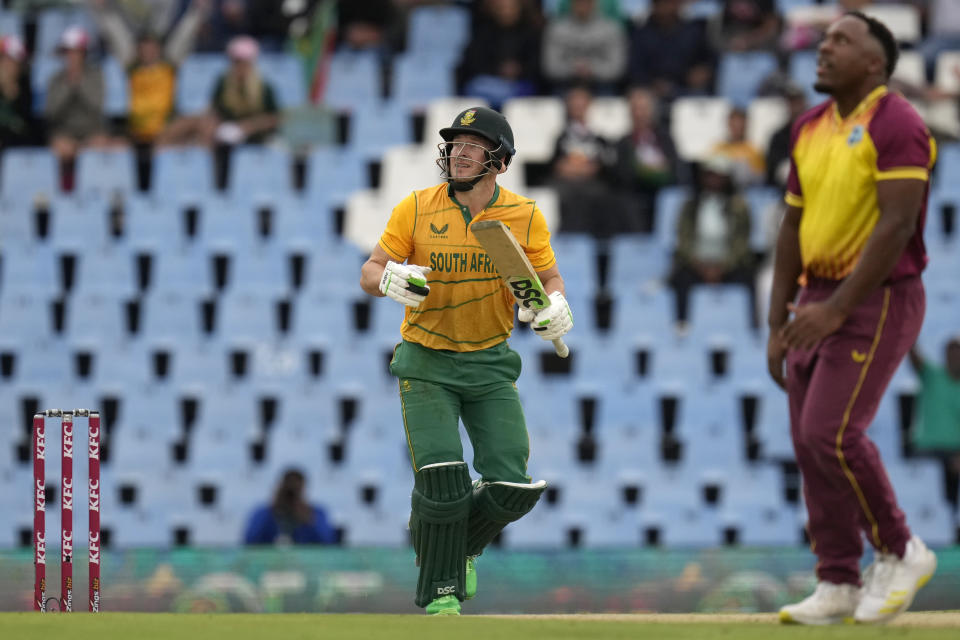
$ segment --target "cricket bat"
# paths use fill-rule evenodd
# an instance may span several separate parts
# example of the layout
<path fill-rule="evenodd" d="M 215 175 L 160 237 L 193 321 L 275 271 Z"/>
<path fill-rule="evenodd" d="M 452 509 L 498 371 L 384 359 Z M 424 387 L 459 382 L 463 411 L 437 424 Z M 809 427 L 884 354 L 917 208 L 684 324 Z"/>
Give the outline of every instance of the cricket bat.
<path fill-rule="evenodd" d="M 511 231 L 499 220 L 483 220 L 472 224 L 471 229 L 477 239 L 490 257 L 500 276 L 509 287 L 518 305 L 524 308 L 536 311 L 550 306 L 550 301 L 535 270 Z M 570 350 L 561 338 L 552 341 L 558 356 L 566 358 Z"/>

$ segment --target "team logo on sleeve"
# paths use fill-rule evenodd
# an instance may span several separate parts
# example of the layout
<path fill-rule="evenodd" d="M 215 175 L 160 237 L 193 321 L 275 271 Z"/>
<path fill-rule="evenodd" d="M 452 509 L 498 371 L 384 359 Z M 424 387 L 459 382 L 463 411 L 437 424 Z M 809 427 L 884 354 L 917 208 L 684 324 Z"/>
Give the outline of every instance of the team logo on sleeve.
<path fill-rule="evenodd" d="M 432 234 L 432 238 L 446 238 L 447 231 L 450 224 L 444 224 L 442 227 L 438 228 L 432 223 L 430 223 L 430 227 Z"/>
<path fill-rule="evenodd" d="M 848 146 L 852 147 L 859 143 L 863 139 L 864 131 L 864 125 L 856 125 L 851 131 L 850 135 L 847 139 Z"/>
<path fill-rule="evenodd" d="M 468 126 L 474 123 L 476 119 L 476 113 L 477 113 L 475 109 L 471 109 L 466 111 L 460 119 L 460 126 Z"/>

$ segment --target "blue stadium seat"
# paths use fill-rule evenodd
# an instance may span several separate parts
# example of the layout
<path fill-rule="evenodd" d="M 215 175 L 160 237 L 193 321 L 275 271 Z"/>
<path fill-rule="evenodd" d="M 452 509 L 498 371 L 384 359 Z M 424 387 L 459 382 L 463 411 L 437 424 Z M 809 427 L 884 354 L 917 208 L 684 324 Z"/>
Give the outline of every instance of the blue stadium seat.
<path fill-rule="evenodd" d="M 231 277 L 227 285 L 227 292 L 240 292 L 257 295 L 264 295 L 277 299 L 291 292 L 290 265 L 289 257 L 286 252 L 271 246 L 236 253 L 234 257 Z"/>
<path fill-rule="evenodd" d="M 23 22 L 20 14 L 13 11 L 0 10 L 0 35 L 14 35 L 18 37 L 22 40 L 24 35 Z"/>
<path fill-rule="evenodd" d="M 19 371 L 17 377 L 18 383 L 26 387 L 34 387 L 52 389 L 62 386 L 72 380 L 71 363 L 67 362 L 63 356 L 63 349 L 54 347 L 32 349 L 20 351 Z"/>
<path fill-rule="evenodd" d="M 274 339 L 277 335 L 277 331 L 274 298 L 267 292 L 256 292 L 252 290 L 238 290 L 221 296 L 217 305 L 217 336 L 225 345 L 238 344 L 254 345 Z"/>
<path fill-rule="evenodd" d="M 369 331 L 373 339 L 381 343 L 397 342 L 400 338 L 400 332 L 404 317 L 404 309 L 402 305 L 388 304 L 388 300 L 372 300 L 370 307 L 370 326 Z"/>
<path fill-rule="evenodd" d="M 775 204 L 779 206 L 782 202 L 783 196 L 782 190 L 775 188 L 755 187 L 747 190 L 745 196 L 749 205 L 751 218 L 750 247 L 756 251 L 770 251 L 769 224 L 766 217 L 770 215 L 770 207 Z"/>
<path fill-rule="evenodd" d="M 724 508 L 721 517 L 725 527 L 735 527 L 738 531 L 737 543 L 742 545 L 759 546 L 794 546 L 802 542 L 801 531 L 793 511 L 790 507 L 783 505 L 769 505 L 745 503 L 732 508 Z"/>
<path fill-rule="evenodd" d="M 119 150 L 106 150 L 84 149 L 77 154 L 76 189 L 78 195 L 106 198 L 118 193 L 125 194 L 136 191 L 136 166 L 133 152 L 129 149 Z"/>
<path fill-rule="evenodd" d="M 338 343 L 353 333 L 352 309 L 344 300 L 332 298 L 319 292 L 314 294 L 303 293 L 295 299 L 291 330 L 291 337 L 295 343 L 307 345 L 325 346 L 329 349 L 334 349 Z"/>
<path fill-rule="evenodd" d="M 253 250 L 259 243 L 255 210 L 246 203 L 220 194 L 214 194 L 197 200 L 199 211 L 196 244 L 212 253 L 226 254 L 232 256 L 235 252 Z"/>
<path fill-rule="evenodd" d="M 128 77 L 117 59 L 108 55 L 102 62 L 102 69 L 104 77 L 105 89 L 104 112 L 111 117 L 117 117 L 126 116 L 129 111 L 129 98 Z"/>
<path fill-rule="evenodd" d="M 387 147 L 413 143 L 413 128 L 409 112 L 394 101 L 381 103 L 368 103 L 354 109 L 350 117 L 349 139 L 351 148 L 363 159 L 368 161 L 379 160 Z"/>
<path fill-rule="evenodd" d="M 253 407 L 253 398 L 239 397 L 235 394 L 215 393 L 206 395 L 201 414 L 191 434 L 188 446 L 188 465 L 193 471 L 202 473 L 219 471 L 234 472 L 247 466 L 251 458 L 251 444 L 257 435 Z"/>
<path fill-rule="evenodd" d="M 761 446 L 761 455 L 768 460 L 794 460 L 794 453 L 790 433 L 790 421 L 787 401 L 782 391 L 770 382 L 757 391 L 757 400 L 754 435 L 759 439 Z"/>
<path fill-rule="evenodd" d="M 119 344 L 126 334 L 124 315 L 124 299 L 116 295 L 112 295 L 107 292 L 76 294 L 71 296 L 67 309 L 67 315 L 65 323 L 65 334 L 72 341 L 80 341 L 96 345 Z"/>
<path fill-rule="evenodd" d="M 687 394 L 682 403 L 683 409 L 677 431 L 683 445 L 681 462 L 688 472 L 703 477 L 706 473 L 717 477 L 726 476 L 729 472 L 742 466 L 745 461 L 745 442 L 742 422 L 734 403 L 735 398 L 722 393 L 704 395 L 696 393 Z"/>
<path fill-rule="evenodd" d="M 274 242 L 293 252 L 308 254 L 339 240 L 335 233 L 336 219 L 330 207 L 317 202 L 311 203 L 299 198 L 284 198 L 274 200 L 272 208 L 273 212 L 272 225 Z"/>
<path fill-rule="evenodd" d="M 74 253 L 98 252 L 105 249 L 110 234 L 109 227 L 110 223 L 109 214 L 110 204 L 104 199 L 94 196 L 89 198 L 59 197 L 52 200 L 49 208 L 51 213 L 50 236 L 51 244 L 56 250 Z"/>
<path fill-rule="evenodd" d="M 73 291 L 73 295 L 85 295 L 97 297 L 113 297 L 120 299 L 132 297 L 137 293 L 135 279 L 133 258 L 126 251 L 107 251 L 101 252 L 90 250 L 78 254 L 77 270 Z"/>
<path fill-rule="evenodd" d="M 311 293 L 329 294 L 328 288 L 331 282 L 343 282 L 352 281 L 359 277 L 360 268 L 367 258 L 367 253 L 348 243 L 341 242 L 332 245 L 321 252 L 315 252 L 309 255 L 306 268 L 307 276 L 305 286 L 306 292 Z"/>
<path fill-rule="evenodd" d="M 26 291 L 22 293 L 8 293 L 4 290 L 0 294 L 0 337 L 7 339 L 16 339 L 21 348 L 31 348 L 38 343 L 49 339 L 52 331 L 50 306 L 51 302 L 49 298 Z M 18 370 L 23 368 L 18 364 Z"/>
<path fill-rule="evenodd" d="M 140 335 L 144 341 L 171 343 L 181 342 L 190 345 L 200 338 L 201 318 L 199 298 L 183 295 L 170 295 L 164 291 L 156 292 L 152 291 L 142 298 L 140 326 Z"/>
<path fill-rule="evenodd" d="M 31 204 L 39 195 L 49 199 L 60 193 L 58 163 L 50 150 L 46 148 L 13 148 L 4 150 L 0 165 L 2 172 L 0 176 L 0 185 L 4 201 Z"/>
<path fill-rule="evenodd" d="M 956 197 L 960 194 L 960 189 L 950 177 L 958 175 L 960 171 L 960 143 L 946 143 L 938 147 L 937 155 L 938 155 L 933 184 L 934 191 L 947 194 Z"/>
<path fill-rule="evenodd" d="M 466 8 L 457 6 L 433 6 L 431 7 L 417 7 L 411 11 L 408 24 L 407 41 L 412 51 L 420 53 L 428 53 L 433 56 L 446 56 L 451 60 L 456 60 L 467 43 L 470 35 L 470 13 Z"/>
<path fill-rule="evenodd" d="M 226 56 L 219 54 L 192 54 L 183 63 L 179 69 L 177 85 L 176 110 L 182 114 L 193 114 L 205 111 L 210 106 L 218 78 L 226 71 L 228 64 Z"/>
<path fill-rule="evenodd" d="M 455 94 L 454 79 L 454 67 L 456 60 L 438 56 L 431 52 L 412 52 L 398 56 L 394 60 L 391 87 L 391 104 L 405 112 L 423 111 L 432 100 L 449 96 Z"/>
<path fill-rule="evenodd" d="M 319 147 L 311 152 L 307 164 L 306 195 L 309 202 L 324 206 L 345 204 L 349 195 L 353 192 L 368 187 L 367 163 L 360 155 L 349 148 Z"/>
<path fill-rule="evenodd" d="M 725 97 L 734 104 L 745 108 L 756 95 L 761 82 L 777 68 L 777 62 L 773 54 L 766 52 L 747 52 L 743 53 L 726 53 L 720 59 L 717 82 L 719 95 Z"/>
<path fill-rule="evenodd" d="M 373 547 L 404 548 L 409 544 L 409 532 L 407 523 L 409 518 L 409 512 L 406 516 L 369 509 L 353 511 L 344 529 L 344 544 L 350 548 Z"/>
<path fill-rule="evenodd" d="M 230 165 L 229 190 L 234 198 L 257 196 L 273 197 L 289 193 L 292 189 L 292 160 L 289 152 L 281 148 L 259 145 L 246 145 L 236 148 L 233 152 Z"/>
<path fill-rule="evenodd" d="M 743 285 L 697 285 L 690 291 L 690 329 L 689 340 L 699 345 L 726 346 L 749 340 L 752 335 L 751 322 L 753 310 L 748 290 Z"/>
<path fill-rule="evenodd" d="M 677 234 L 677 226 L 681 208 L 691 194 L 683 187 L 666 187 L 658 191 L 655 204 L 655 214 L 654 235 L 663 247 L 672 250 L 676 244 Z"/>
<path fill-rule="evenodd" d="M 212 294 L 214 283 L 210 256 L 206 250 L 193 247 L 182 248 L 170 247 L 154 255 L 153 274 L 150 290 L 153 295 L 174 296 L 198 299 Z"/>
<path fill-rule="evenodd" d="M 381 73 L 379 59 L 373 51 L 359 52 L 341 51 L 334 54 L 330 62 L 324 98 L 325 105 L 343 111 L 351 111 L 358 105 L 367 104 L 377 101 L 381 95 Z"/>
<path fill-rule="evenodd" d="M 5 199 L 0 201 L 0 238 L 3 238 L 5 245 L 17 245 L 23 247 L 30 245 L 35 241 L 36 222 L 30 205 L 19 202 L 13 202 Z M 2 269 L 0 269 L 0 278 L 2 278 Z"/>
<path fill-rule="evenodd" d="M 791 54 L 788 70 L 790 77 L 795 84 L 799 86 L 805 91 L 808 103 L 812 105 L 818 104 L 823 101 L 824 96 L 816 92 L 813 87 L 816 81 L 816 51 L 798 51 Z"/>
<path fill-rule="evenodd" d="M 559 233 L 551 237 L 551 244 L 556 254 L 557 263 L 565 282 L 571 290 L 594 291 L 599 283 L 599 277 L 597 273 L 597 250 L 596 243 L 593 237 L 587 234 Z"/>
<path fill-rule="evenodd" d="M 674 294 L 672 289 L 658 286 L 652 286 L 636 291 L 624 291 L 613 297 L 612 324 L 611 330 L 619 340 L 628 342 L 631 347 L 640 345 L 650 348 L 667 344 L 675 341 L 674 318 Z"/>
<path fill-rule="evenodd" d="M 35 55 L 33 60 L 30 79 L 33 96 L 33 113 L 38 116 L 43 116 L 44 112 L 47 90 L 51 79 L 63 66 L 60 59 L 52 55 L 45 55 L 38 51 Z"/>
<path fill-rule="evenodd" d="M 296 55 L 283 53 L 263 53 L 258 60 L 258 66 L 262 75 L 273 85 L 279 109 L 287 109 L 303 105 L 306 101 L 305 72 L 301 61 Z"/>
<path fill-rule="evenodd" d="M 123 221 L 124 231 L 122 246 L 133 255 L 144 253 L 149 255 L 179 246 L 184 242 L 184 220 L 180 208 L 164 199 L 148 196 L 133 196 L 125 199 L 123 206 L 124 217 Z"/>
<path fill-rule="evenodd" d="M 776 8 L 779 13 L 784 14 L 790 10 L 795 8 L 811 6 L 816 4 L 815 0 L 776 0 Z"/>
<path fill-rule="evenodd" d="M 164 199 L 183 196 L 191 197 L 204 196 L 213 192 L 213 165 L 210 151 L 203 147 L 182 147 L 155 150 L 151 188 L 154 195 Z"/>
<path fill-rule="evenodd" d="M 942 466 L 938 461 L 929 460 L 900 461 L 884 461 L 892 485 L 897 495 L 899 504 L 904 511 L 912 531 L 922 538 L 930 546 L 946 546 L 955 542 L 955 530 L 943 491 Z"/>
<path fill-rule="evenodd" d="M 37 245 L 25 247 L 6 246 L 3 250 L 2 290 L 5 297 L 10 296 L 14 297 L 23 296 L 34 298 L 52 299 L 54 295 L 60 292 L 60 278 L 58 274 L 58 256 L 50 245 Z"/>
<path fill-rule="evenodd" d="M 563 513 L 561 509 L 549 507 L 542 499 L 531 512 L 519 520 L 508 525 L 501 534 L 504 549 L 513 550 L 528 550 L 561 549 L 565 547 L 567 542 L 567 535 Z"/>
<path fill-rule="evenodd" d="M 684 14 L 687 18 L 712 18 L 716 17 L 720 14 L 722 2 L 719 0 L 696 0 L 689 5 L 685 7 Z"/>
<path fill-rule="evenodd" d="M 614 236 L 609 243 L 609 260 L 606 286 L 616 294 L 615 298 L 631 292 L 625 290 L 625 283 L 635 283 L 639 280 L 643 282 L 658 281 L 666 277 L 670 268 L 670 252 L 667 247 L 647 235 L 635 234 Z"/>

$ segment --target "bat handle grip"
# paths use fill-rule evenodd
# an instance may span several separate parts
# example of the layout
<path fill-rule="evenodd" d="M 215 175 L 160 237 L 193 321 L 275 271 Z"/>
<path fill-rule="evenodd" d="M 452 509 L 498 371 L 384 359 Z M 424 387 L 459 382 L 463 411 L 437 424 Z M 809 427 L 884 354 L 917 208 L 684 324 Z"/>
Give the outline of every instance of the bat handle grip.
<path fill-rule="evenodd" d="M 566 358 L 569 354 L 569 348 L 560 337 L 552 341 L 556 352 L 558 356 L 562 358 Z"/>

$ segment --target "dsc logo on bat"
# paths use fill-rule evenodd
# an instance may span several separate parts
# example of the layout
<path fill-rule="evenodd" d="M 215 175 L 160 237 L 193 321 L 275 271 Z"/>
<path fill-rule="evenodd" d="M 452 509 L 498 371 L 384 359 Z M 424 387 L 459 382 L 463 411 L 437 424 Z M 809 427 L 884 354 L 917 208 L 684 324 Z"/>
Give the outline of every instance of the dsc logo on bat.
<path fill-rule="evenodd" d="M 538 309 L 543 308 L 545 304 L 542 293 L 532 280 L 526 278 L 524 279 L 515 279 L 509 280 L 513 295 L 522 306 L 528 309 L 532 307 Z"/>

